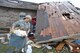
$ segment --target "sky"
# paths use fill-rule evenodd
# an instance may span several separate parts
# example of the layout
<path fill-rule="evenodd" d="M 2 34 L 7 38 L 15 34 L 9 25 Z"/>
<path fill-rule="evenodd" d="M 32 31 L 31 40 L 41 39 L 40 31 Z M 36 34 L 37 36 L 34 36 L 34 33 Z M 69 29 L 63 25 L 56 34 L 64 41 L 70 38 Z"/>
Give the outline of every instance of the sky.
<path fill-rule="evenodd" d="M 75 4 L 75 6 L 80 8 L 80 0 L 22 0 L 20 1 L 25 1 L 37 3 L 49 2 L 55 1 L 59 2 L 58 1 L 64 2 L 62 1 L 71 1 L 69 2 L 73 3 L 74 6 Z"/>

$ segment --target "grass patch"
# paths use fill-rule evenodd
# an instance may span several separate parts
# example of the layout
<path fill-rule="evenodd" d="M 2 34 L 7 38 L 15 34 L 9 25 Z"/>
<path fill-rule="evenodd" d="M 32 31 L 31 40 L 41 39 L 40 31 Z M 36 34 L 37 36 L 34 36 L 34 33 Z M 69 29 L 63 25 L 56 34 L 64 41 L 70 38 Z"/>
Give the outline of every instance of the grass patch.
<path fill-rule="evenodd" d="M 51 52 L 56 53 L 56 50 L 54 48 L 49 50 L 50 49 L 38 48 L 33 48 L 33 53 L 43 53 L 47 52 L 45 53 Z"/>
<path fill-rule="evenodd" d="M 52 50 L 41 48 L 34 48 L 36 47 L 32 48 L 33 49 L 33 53 L 46 53 L 44 52 L 48 53 L 50 52 L 53 53 L 57 53 L 55 49 L 56 48 L 50 49 Z M 6 53 L 9 49 L 13 49 L 14 51 L 15 47 L 10 47 L 6 45 L 2 44 L 0 44 L 0 53 Z M 62 51 L 59 53 L 70 53 L 69 49 L 66 47 L 64 47 Z M 20 53 L 20 52 L 19 51 L 19 53 Z"/>
<path fill-rule="evenodd" d="M 0 43 L 0 53 L 5 53 L 10 49 L 14 50 L 15 48 L 16 47 L 5 45 Z"/>

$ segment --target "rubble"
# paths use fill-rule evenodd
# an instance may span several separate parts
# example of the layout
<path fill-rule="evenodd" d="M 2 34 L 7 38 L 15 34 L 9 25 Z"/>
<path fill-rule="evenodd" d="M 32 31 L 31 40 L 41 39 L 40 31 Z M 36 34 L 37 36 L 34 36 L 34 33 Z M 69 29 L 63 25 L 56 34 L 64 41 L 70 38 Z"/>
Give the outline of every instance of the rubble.
<path fill-rule="evenodd" d="M 61 3 L 57 2 L 58 3 L 54 2 L 49 2 L 49 4 L 46 3 L 40 4 L 38 9 L 39 9 L 37 12 L 37 17 L 36 32 L 36 36 L 38 40 L 38 42 L 42 41 L 43 42 L 47 42 L 51 41 L 51 40 L 55 42 L 57 40 L 55 39 L 60 40 L 71 38 L 73 38 L 73 36 L 77 36 L 80 37 L 80 35 L 78 35 L 80 32 L 80 27 L 79 29 L 80 25 L 80 17 L 79 19 L 80 15 L 80 11 L 79 13 L 78 10 L 75 8 L 76 7 L 70 4 L 72 3 L 68 2 L 59 2 Z M 46 6 L 46 10 L 45 8 Z"/>

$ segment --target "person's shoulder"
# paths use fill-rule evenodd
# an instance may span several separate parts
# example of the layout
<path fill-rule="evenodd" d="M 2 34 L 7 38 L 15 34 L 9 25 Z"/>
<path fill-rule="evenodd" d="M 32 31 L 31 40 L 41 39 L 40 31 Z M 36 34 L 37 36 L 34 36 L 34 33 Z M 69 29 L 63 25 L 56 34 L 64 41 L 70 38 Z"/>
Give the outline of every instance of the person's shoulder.
<path fill-rule="evenodd" d="M 16 23 L 22 23 L 23 21 L 24 20 L 20 20 L 16 21 Z"/>
<path fill-rule="evenodd" d="M 19 20 L 16 22 L 23 22 L 23 20 Z"/>
<path fill-rule="evenodd" d="M 15 22 L 14 21 L 13 25 L 19 24 L 23 22 L 23 20 L 19 20 Z"/>

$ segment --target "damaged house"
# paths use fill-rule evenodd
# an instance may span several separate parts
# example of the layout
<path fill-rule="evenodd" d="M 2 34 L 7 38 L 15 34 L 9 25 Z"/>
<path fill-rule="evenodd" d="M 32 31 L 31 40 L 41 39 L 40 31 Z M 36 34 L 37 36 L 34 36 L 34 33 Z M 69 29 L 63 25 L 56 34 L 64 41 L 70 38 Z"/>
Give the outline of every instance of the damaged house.
<path fill-rule="evenodd" d="M 72 39 L 70 38 L 74 39 L 78 39 L 74 37 L 77 37 L 75 36 L 79 37 L 80 35 L 80 10 L 79 10 L 73 5 L 69 2 L 51 2 L 47 3 L 49 2 L 37 4 L 28 2 L 25 2 L 17 0 L 0 0 L 0 31 L 1 35 L 9 32 L 11 26 L 13 22 L 17 21 L 19 18 L 19 13 L 22 12 L 26 12 L 24 13 L 29 14 L 33 17 L 36 17 L 36 25 L 35 34 L 36 42 L 39 43 L 43 43 L 52 42 L 61 41 L 65 39 Z"/>
<path fill-rule="evenodd" d="M 49 3 L 44 3 L 39 5 L 37 13 L 37 20 L 36 29 L 36 33 L 39 37 L 38 36 L 38 41 L 40 41 L 45 42 L 46 40 L 46 42 L 56 40 L 70 38 L 68 37 L 75 35 L 73 36 L 79 35 L 80 31 L 80 27 L 79 29 L 80 25 L 80 14 L 79 10 L 76 9 L 74 5 L 73 5 L 69 2 L 53 2 Z M 43 39 L 44 41 L 42 41 Z"/>

